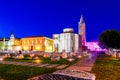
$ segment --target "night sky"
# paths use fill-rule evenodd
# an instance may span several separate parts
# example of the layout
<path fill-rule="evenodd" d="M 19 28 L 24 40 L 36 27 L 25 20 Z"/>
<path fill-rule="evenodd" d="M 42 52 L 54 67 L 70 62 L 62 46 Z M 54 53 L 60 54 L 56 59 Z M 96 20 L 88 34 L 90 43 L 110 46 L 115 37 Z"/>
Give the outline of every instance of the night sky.
<path fill-rule="evenodd" d="M 107 29 L 115 29 L 120 30 L 120 2 L 116 2 L 120 0 L 0 0 L 0 37 L 10 37 L 11 32 L 14 32 L 15 36 L 19 38 L 31 36 L 36 36 L 43 35 L 48 37 L 52 37 L 52 34 L 61 33 L 62 33 L 63 29 L 64 28 L 69 27 L 74 28 L 76 34 L 77 32 L 78 34 L 78 23 L 80 19 L 81 13 L 86 23 L 86 29 L 87 37 L 87 41 L 93 41 L 98 40 L 98 35 L 99 37 L 100 33 Z"/>

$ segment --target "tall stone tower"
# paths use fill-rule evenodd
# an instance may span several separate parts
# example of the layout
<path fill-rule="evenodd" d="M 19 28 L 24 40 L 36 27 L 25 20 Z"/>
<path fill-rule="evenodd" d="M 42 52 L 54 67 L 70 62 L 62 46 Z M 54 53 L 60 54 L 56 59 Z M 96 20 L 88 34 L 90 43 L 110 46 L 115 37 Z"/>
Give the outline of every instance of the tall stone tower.
<path fill-rule="evenodd" d="M 79 32 L 78 30 L 79 34 L 79 47 L 84 46 L 85 46 L 86 40 L 86 30 L 84 29 L 86 29 L 84 20 L 82 14 L 80 20 L 78 23 L 78 28 Z"/>

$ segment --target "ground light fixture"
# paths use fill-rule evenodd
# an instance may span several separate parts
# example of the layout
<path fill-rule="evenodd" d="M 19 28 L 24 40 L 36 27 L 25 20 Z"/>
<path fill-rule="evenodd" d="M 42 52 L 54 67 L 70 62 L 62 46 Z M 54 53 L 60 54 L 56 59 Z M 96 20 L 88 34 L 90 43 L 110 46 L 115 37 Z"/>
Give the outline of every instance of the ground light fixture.
<path fill-rule="evenodd" d="M 0 61 L 3 61 L 3 57 L 0 57 Z"/>

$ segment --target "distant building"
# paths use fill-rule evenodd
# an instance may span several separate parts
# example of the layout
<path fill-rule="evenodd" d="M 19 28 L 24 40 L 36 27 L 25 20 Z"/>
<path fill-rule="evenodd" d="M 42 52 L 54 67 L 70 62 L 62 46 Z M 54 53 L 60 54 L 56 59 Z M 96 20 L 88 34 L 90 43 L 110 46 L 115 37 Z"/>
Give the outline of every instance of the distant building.
<path fill-rule="evenodd" d="M 8 46 L 9 38 L 0 38 L 0 50 L 7 50 L 8 48 Z"/>
<path fill-rule="evenodd" d="M 67 28 L 63 30 L 63 33 L 59 34 L 53 34 L 54 44 L 56 53 L 57 52 L 62 52 L 64 50 L 67 52 L 77 52 L 78 50 L 78 34 L 75 34 L 73 29 L 71 28 Z"/>
<path fill-rule="evenodd" d="M 79 47 L 81 47 L 85 45 L 86 41 L 86 29 L 85 22 L 82 15 L 81 16 L 80 21 L 78 23 L 78 30 L 79 34 L 78 32 L 79 36 Z"/>
<path fill-rule="evenodd" d="M 21 42 L 19 38 L 15 38 L 13 32 L 10 37 L 11 38 L 1 38 L 0 41 L 0 50 L 17 50 L 15 51 L 21 50 Z"/>
<path fill-rule="evenodd" d="M 22 50 L 28 50 L 39 51 L 52 52 L 54 51 L 54 45 L 53 47 L 54 43 L 53 39 L 48 38 L 43 36 L 32 36 L 30 37 L 22 38 L 21 41 L 22 45 L 20 46 L 22 46 Z"/>
<path fill-rule="evenodd" d="M 13 51 L 26 50 L 27 51 L 28 50 L 37 51 L 52 52 L 54 51 L 54 43 L 53 39 L 48 38 L 43 36 L 36 36 L 28 37 L 20 39 L 21 38 L 16 38 L 14 37 L 14 33 L 12 33 L 10 37 L 11 38 L 0 38 L 0 50 L 8 50 Z"/>
<path fill-rule="evenodd" d="M 8 50 L 17 50 L 15 51 L 21 50 L 21 39 L 20 38 L 16 38 L 14 37 L 14 33 L 12 33 L 8 42 Z"/>

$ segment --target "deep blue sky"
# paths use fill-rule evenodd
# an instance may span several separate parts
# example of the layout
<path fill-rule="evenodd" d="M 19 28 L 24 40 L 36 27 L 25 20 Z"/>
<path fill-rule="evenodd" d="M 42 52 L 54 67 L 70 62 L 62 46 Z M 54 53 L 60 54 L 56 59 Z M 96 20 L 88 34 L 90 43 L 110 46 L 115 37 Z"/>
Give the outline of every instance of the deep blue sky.
<path fill-rule="evenodd" d="M 78 23 L 80 19 L 81 14 L 82 14 L 86 23 L 86 29 L 87 37 L 87 41 L 90 41 L 97 40 L 100 33 L 107 29 L 115 29 L 120 30 L 120 2 L 116 2 L 120 0 L 115 0 L 93 0 L 0 0 L 0 37 L 9 37 L 12 31 L 13 33 L 14 31 L 15 36 L 20 38 L 22 37 L 38 35 L 43 35 L 48 37 L 52 37 L 52 34 L 58 33 L 62 33 L 63 28 L 65 28 L 69 26 L 75 29 L 75 32 L 78 33 Z"/>

